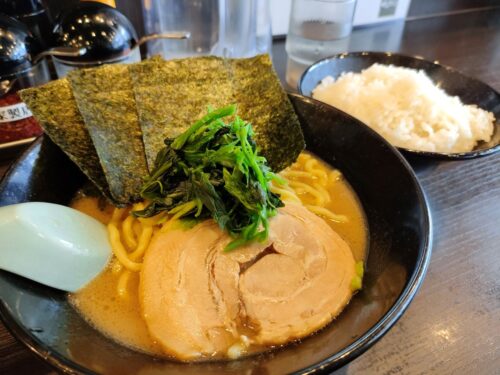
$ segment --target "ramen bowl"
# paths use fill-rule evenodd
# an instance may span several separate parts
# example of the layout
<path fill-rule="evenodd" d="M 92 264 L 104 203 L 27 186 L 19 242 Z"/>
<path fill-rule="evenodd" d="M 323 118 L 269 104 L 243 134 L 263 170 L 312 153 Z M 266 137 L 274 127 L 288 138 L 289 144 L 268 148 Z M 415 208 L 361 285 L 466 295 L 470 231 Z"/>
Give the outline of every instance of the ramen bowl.
<path fill-rule="evenodd" d="M 290 98 L 299 117 L 306 140 L 308 150 L 342 172 L 358 196 L 366 214 L 370 234 L 368 255 L 363 288 L 335 321 L 311 336 L 283 347 L 233 361 L 218 361 L 188 364 L 151 356 L 122 346 L 103 335 L 87 323 L 69 304 L 65 293 L 41 285 L 6 272 L 0 272 L 0 317 L 13 334 L 31 350 L 56 368 L 68 373 L 101 374 L 223 374 L 258 373 L 274 374 L 291 373 L 317 373 L 328 372 L 340 367 L 366 351 L 395 324 L 407 308 L 423 280 L 431 256 L 431 219 L 425 196 L 411 168 L 398 151 L 368 127 L 352 117 L 330 106 L 299 95 L 290 94 Z M 30 201 L 42 201 L 67 204 L 87 180 L 79 170 L 48 137 L 41 137 L 29 148 L 12 167 L 0 185 L 0 204 L 4 205 Z"/>

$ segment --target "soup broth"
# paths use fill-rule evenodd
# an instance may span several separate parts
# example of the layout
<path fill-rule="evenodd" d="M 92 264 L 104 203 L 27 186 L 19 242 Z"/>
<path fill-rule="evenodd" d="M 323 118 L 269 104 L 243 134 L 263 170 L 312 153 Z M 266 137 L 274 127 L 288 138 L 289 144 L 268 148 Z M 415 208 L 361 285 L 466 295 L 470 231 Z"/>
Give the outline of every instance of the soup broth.
<path fill-rule="evenodd" d="M 146 324 L 142 316 L 138 289 L 140 272 L 131 273 L 127 288 L 128 292 L 125 296 L 118 296 L 117 291 L 119 276 L 110 266 L 82 290 L 68 296 L 71 303 L 91 325 L 116 341 L 133 349 L 155 355 L 164 356 L 162 349 L 149 335 Z M 346 222 L 325 217 L 325 221 L 349 244 L 356 261 L 363 261 L 366 257 L 368 233 L 364 214 L 360 203 L 354 191 L 341 174 L 310 154 L 303 153 L 297 162 L 281 174 L 287 180 L 286 189 L 293 189 L 304 205 L 317 205 L 320 198 L 306 189 L 308 185 L 313 186 L 321 182 L 323 187 L 322 194 L 327 193 L 328 197 L 323 203 L 324 207 L 337 215 L 339 219 L 347 218 Z M 77 196 L 71 206 L 105 223 L 109 222 L 113 211 L 113 207 L 100 204 L 97 198 L 82 196 Z M 269 349 L 265 347 L 251 347 L 249 353 Z M 316 176 L 312 176 L 307 171 L 313 165 L 316 171 Z M 285 204 L 287 198 L 283 196 Z"/>

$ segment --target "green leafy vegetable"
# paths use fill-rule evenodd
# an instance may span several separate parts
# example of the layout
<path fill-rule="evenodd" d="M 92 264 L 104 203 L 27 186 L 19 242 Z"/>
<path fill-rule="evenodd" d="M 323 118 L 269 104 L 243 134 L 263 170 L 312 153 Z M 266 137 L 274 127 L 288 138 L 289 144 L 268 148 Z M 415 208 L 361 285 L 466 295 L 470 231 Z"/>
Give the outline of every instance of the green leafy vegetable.
<path fill-rule="evenodd" d="M 362 284 L 364 273 L 364 262 L 362 261 L 358 261 L 355 265 L 355 275 L 351 281 L 351 290 L 354 291 L 360 290 L 362 288 Z"/>
<path fill-rule="evenodd" d="M 165 146 L 157 155 L 154 168 L 142 187 L 141 196 L 151 202 L 144 210 L 132 212 L 136 217 L 150 217 L 165 211 L 183 218 L 198 219 L 212 217 L 222 229 L 227 230 L 235 239 L 225 248 L 228 251 L 253 240 L 263 241 L 268 237 L 269 225 L 268 221 L 283 204 L 278 195 L 271 192 L 269 188 L 270 181 L 278 178 L 270 169 L 265 158 L 259 155 L 253 136 L 252 127 L 237 116 L 229 123 L 224 123 L 223 118 L 233 116 L 236 111 L 236 106 L 232 105 L 211 111 L 176 138 L 165 138 Z"/>

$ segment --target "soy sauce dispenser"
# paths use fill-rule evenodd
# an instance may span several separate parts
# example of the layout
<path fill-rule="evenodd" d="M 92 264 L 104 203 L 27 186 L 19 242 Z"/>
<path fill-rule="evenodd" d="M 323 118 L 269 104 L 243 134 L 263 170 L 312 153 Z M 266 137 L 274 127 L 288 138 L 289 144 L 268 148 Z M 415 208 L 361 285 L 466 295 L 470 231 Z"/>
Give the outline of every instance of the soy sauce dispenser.
<path fill-rule="evenodd" d="M 0 12 L 16 19 L 25 25 L 33 36 L 39 43 L 41 48 L 46 49 L 53 47 L 54 41 L 52 31 L 53 28 L 52 23 L 42 0 L 0 0 Z"/>
<path fill-rule="evenodd" d="M 3 149 L 7 145 L 16 145 L 20 143 L 27 143 L 35 137 L 41 135 L 42 130 L 26 106 L 17 94 L 17 90 L 42 84 L 50 80 L 49 72 L 46 62 L 42 60 L 35 62 L 34 57 L 42 51 L 42 47 L 24 24 L 17 20 L 4 14 L 0 14 L 0 145 Z"/>
<path fill-rule="evenodd" d="M 84 68 L 113 63 L 132 63 L 141 61 L 140 45 L 149 40 L 158 38 L 175 39 L 182 39 L 190 37 L 188 32 L 178 32 L 149 35 L 140 39 L 130 21 L 115 8 L 95 1 L 84 1 L 67 10 L 58 17 L 54 29 L 58 49 L 76 49 L 84 52 L 74 56 L 57 56 L 53 54 L 53 61 L 58 77 L 65 77 L 70 70 Z"/>

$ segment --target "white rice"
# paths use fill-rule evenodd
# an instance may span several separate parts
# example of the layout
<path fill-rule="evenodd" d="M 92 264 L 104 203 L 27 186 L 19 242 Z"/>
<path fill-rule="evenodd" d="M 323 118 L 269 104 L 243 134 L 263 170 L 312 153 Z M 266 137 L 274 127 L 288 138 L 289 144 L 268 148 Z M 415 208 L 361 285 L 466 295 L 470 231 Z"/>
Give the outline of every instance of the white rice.
<path fill-rule="evenodd" d="M 447 153 L 470 152 L 479 140 L 489 141 L 493 133 L 495 119 L 493 114 L 477 107 L 476 105 L 464 105 L 459 98 L 450 96 L 432 82 L 424 72 L 407 68 L 375 64 L 359 73 L 344 73 L 336 80 L 328 75 L 313 91 L 313 97 L 338 108 L 354 116 L 371 127 L 394 145 L 409 149 Z"/>

